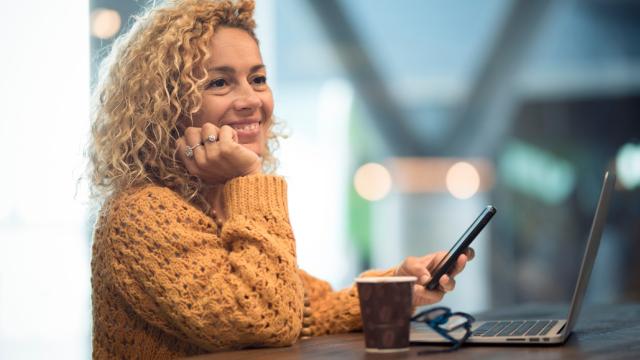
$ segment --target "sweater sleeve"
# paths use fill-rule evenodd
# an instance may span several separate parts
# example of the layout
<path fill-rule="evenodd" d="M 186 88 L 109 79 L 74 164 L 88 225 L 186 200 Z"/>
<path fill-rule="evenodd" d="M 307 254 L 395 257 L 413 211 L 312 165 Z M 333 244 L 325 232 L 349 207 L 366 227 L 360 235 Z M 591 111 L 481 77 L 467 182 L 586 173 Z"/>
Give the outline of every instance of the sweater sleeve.
<path fill-rule="evenodd" d="M 310 327 L 313 336 L 357 331 L 362 329 L 362 322 L 360 312 L 359 301 L 356 284 L 339 291 L 333 291 L 331 287 L 327 282 L 314 277 L 302 270 L 298 270 L 301 279 L 304 285 L 305 290 L 310 303 L 311 313 L 313 323 Z M 360 277 L 383 276 L 392 276 L 396 269 L 389 269 L 387 270 L 370 270 L 360 274 Z"/>
<path fill-rule="evenodd" d="M 124 197 L 112 208 L 108 228 L 108 255 L 112 281 L 132 309 L 148 323 L 180 338 L 208 350 L 254 346 L 276 346 L 289 345 L 297 339 L 301 328 L 303 305 L 303 286 L 296 272 L 295 244 L 288 218 L 286 202 L 286 184 L 283 179 L 275 176 L 258 175 L 233 179 L 225 185 L 223 191 L 228 217 L 218 238 L 215 223 L 203 213 L 190 205 L 169 189 L 157 187 L 149 187 Z"/>

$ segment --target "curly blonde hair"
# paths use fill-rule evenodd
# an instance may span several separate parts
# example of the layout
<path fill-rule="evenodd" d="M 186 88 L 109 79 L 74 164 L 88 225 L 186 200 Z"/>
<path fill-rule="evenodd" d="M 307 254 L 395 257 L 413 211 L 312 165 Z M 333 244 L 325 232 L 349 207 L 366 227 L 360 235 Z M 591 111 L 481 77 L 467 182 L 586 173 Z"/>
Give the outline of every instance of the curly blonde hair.
<path fill-rule="evenodd" d="M 150 9 L 138 18 L 130 30 L 116 40 L 110 53 L 101 64 L 98 82 L 93 94 L 91 139 L 89 146 L 89 174 L 93 199 L 103 200 L 124 190 L 148 184 L 167 186 L 206 211 L 210 208 L 204 197 L 205 184 L 198 178 L 189 174 L 185 166 L 176 159 L 177 146 L 176 141 L 182 134 L 184 124 L 193 124 L 193 116 L 201 107 L 203 90 L 207 81 L 206 63 L 210 56 L 208 46 L 216 29 L 221 26 L 243 29 L 255 39 L 253 13 L 255 5 L 253 0 L 232 1 L 224 0 L 176 0 Z M 273 129 L 275 121 L 273 117 L 266 122 L 268 144 L 263 152 L 263 169 L 272 173 L 278 165 L 272 153 L 278 145 L 278 136 Z"/>

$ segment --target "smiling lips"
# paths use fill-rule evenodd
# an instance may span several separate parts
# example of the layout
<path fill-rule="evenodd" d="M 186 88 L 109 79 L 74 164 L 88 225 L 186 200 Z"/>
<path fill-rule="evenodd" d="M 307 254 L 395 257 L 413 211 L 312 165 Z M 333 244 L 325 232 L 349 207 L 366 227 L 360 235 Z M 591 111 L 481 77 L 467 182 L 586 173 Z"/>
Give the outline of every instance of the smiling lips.
<path fill-rule="evenodd" d="M 256 123 L 244 124 L 235 124 L 229 125 L 237 131 L 251 131 L 255 130 L 259 128 L 259 123 L 255 122 Z"/>
<path fill-rule="evenodd" d="M 260 121 L 241 121 L 243 122 L 232 123 L 226 124 L 233 128 L 236 132 L 238 136 L 240 143 L 245 143 L 253 141 L 260 133 Z"/>

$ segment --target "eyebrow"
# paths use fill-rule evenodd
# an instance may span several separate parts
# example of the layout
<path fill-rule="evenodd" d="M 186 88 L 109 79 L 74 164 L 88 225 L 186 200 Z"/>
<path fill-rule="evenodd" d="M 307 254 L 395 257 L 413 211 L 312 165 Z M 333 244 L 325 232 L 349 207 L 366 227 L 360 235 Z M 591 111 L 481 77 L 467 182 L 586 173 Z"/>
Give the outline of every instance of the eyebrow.
<path fill-rule="evenodd" d="M 221 66 L 209 68 L 206 70 L 209 72 L 220 72 L 224 73 L 233 74 L 236 72 L 234 68 L 230 66 Z M 265 64 L 258 64 L 256 65 L 255 65 L 250 68 L 250 72 L 252 73 L 265 68 Z"/>

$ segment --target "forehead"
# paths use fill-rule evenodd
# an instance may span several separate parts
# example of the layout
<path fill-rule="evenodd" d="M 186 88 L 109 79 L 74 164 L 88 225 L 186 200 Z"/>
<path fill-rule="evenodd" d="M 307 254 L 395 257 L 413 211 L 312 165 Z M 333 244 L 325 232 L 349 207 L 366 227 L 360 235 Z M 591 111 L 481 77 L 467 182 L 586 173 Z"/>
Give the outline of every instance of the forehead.
<path fill-rule="evenodd" d="M 209 46 L 211 52 L 210 65 L 231 65 L 235 64 L 239 66 L 244 63 L 249 63 L 251 66 L 262 63 L 261 54 L 257 42 L 251 35 L 244 30 L 236 28 L 222 27 L 216 29 Z"/>

